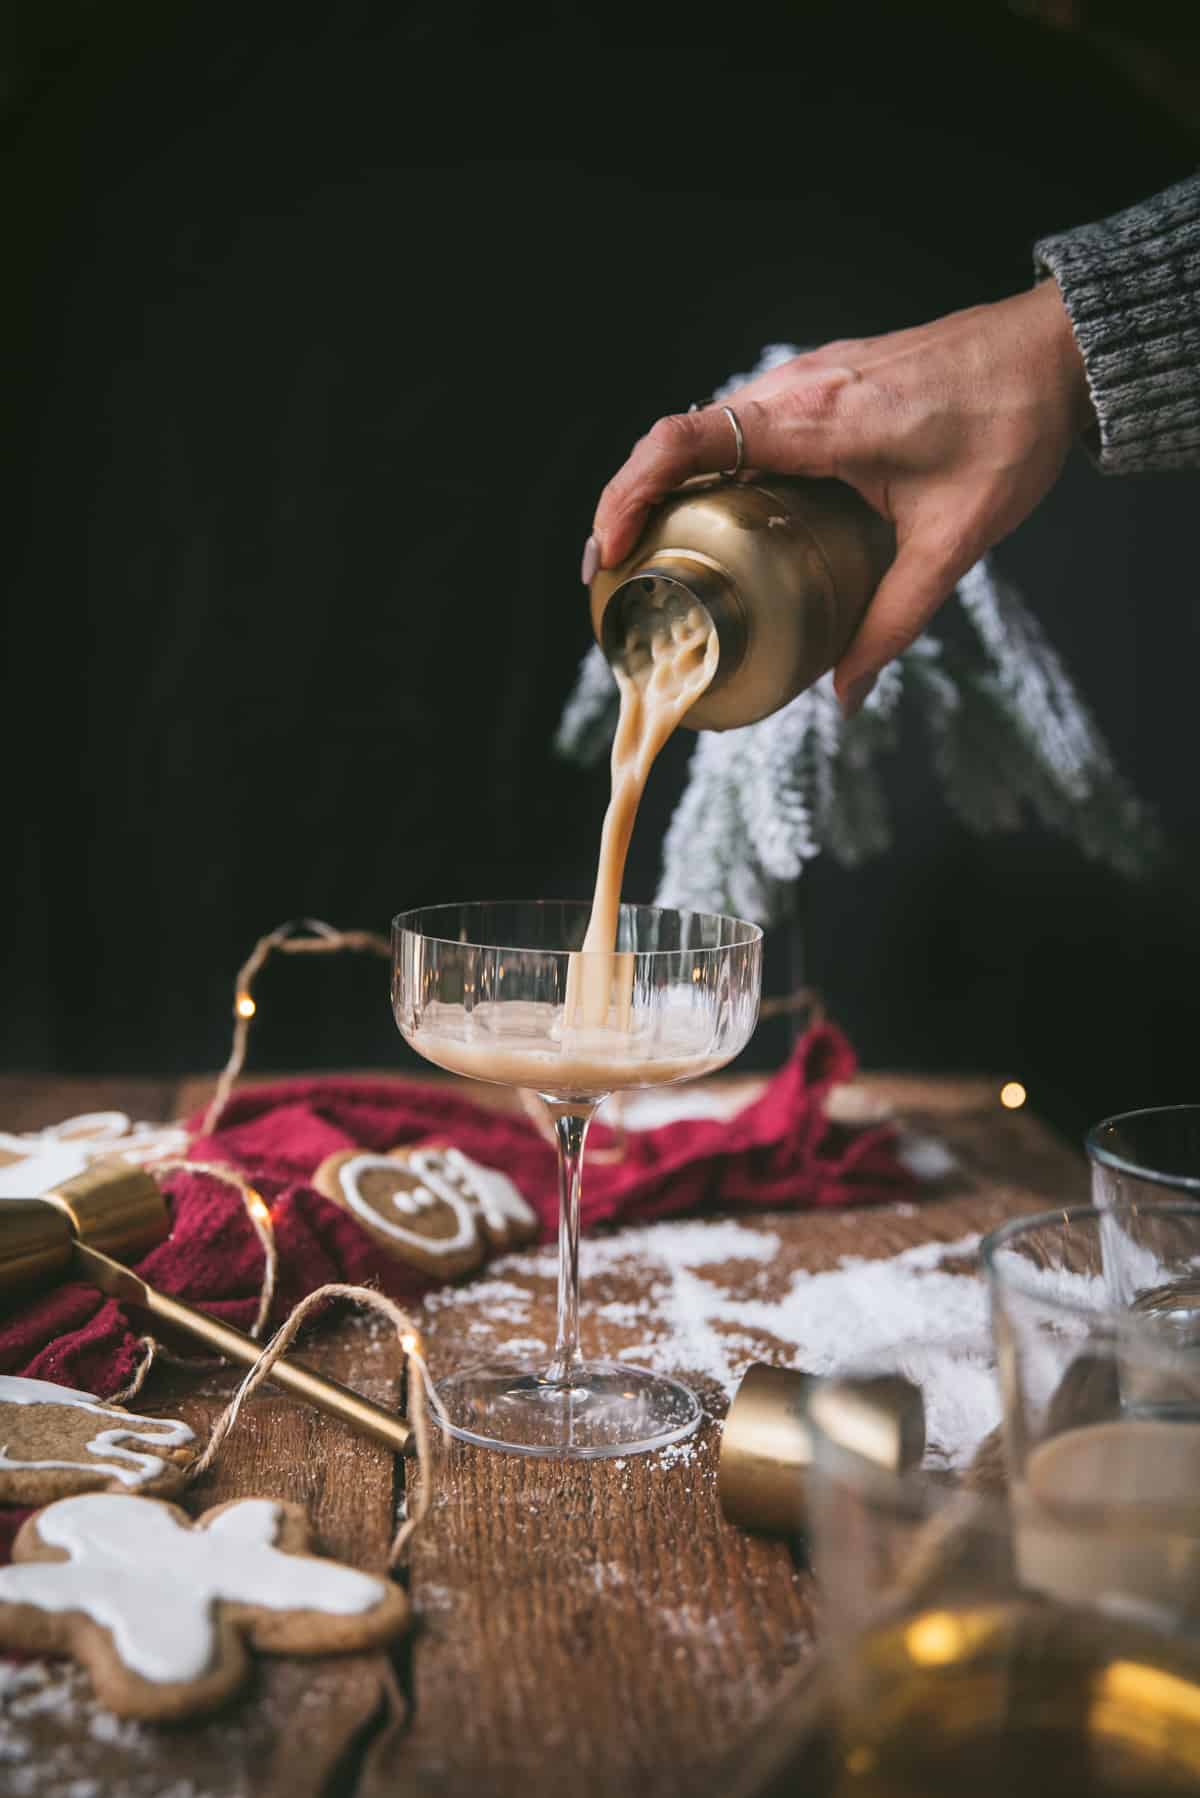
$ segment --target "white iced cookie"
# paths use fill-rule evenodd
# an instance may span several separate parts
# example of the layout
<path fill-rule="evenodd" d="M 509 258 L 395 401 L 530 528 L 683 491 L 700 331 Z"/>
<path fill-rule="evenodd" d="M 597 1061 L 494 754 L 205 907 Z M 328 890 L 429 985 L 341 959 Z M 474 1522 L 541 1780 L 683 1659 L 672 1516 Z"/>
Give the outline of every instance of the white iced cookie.
<path fill-rule="evenodd" d="M 160 1155 L 185 1153 L 189 1137 L 181 1126 L 135 1123 L 122 1111 L 108 1111 L 75 1116 L 36 1132 L 18 1135 L 0 1132 L 0 1199 L 37 1197 L 71 1179 L 97 1161 L 118 1158 L 139 1164 Z"/>
<path fill-rule="evenodd" d="M 262 1499 L 238 1500 L 205 1513 L 195 1524 L 176 1506 L 135 1497 L 95 1494 L 62 1499 L 26 1520 L 14 1544 L 14 1564 L 0 1569 L 0 1645 L 38 1654 L 69 1654 L 87 1666 L 98 1698 L 118 1715 L 162 1720 L 210 1709 L 234 1692 L 248 1670 L 247 1644 L 261 1651 L 299 1655 L 362 1650 L 398 1635 L 409 1619 L 405 1594 L 389 1581 L 309 1554 L 309 1525 L 301 1507 Z"/>
<path fill-rule="evenodd" d="M 315 1172 L 315 1188 L 350 1211 L 388 1253 L 426 1273 L 448 1275 L 471 1271 L 481 1264 L 485 1244 L 502 1250 L 535 1240 L 539 1230 L 539 1218 L 512 1181 L 500 1171 L 476 1162 L 447 1144 L 428 1143 L 379 1155 L 348 1151 L 329 1156 Z"/>
<path fill-rule="evenodd" d="M 483 1260 L 483 1244 L 475 1210 L 453 1186 L 394 1157 L 348 1151 L 331 1155 L 317 1168 L 313 1181 L 315 1188 L 348 1211 L 389 1255 L 426 1274 L 449 1276 L 475 1270 Z"/>
<path fill-rule="evenodd" d="M 417 1147 L 392 1151 L 392 1155 L 432 1186 L 447 1187 L 460 1194 L 472 1209 L 489 1243 L 497 1249 L 508 1249 L 536 1239 L 540 1228 L 538 1216 L 513 1182 L 502 1172 L 471 1159 L 455 1148 L 441 1144 L 427 1144 Z"/>
<path fill-rule="evenodd" d="M 191 1456 L 192 1430 L 182 1421 L 136 1415 L 81 1391 L 32 1378 L 0 1375 L 0 1504 L 40 1504 L 73 1493 L 95 1490 L 130 1491 L 162 1496 L 179 1488 Z"/>

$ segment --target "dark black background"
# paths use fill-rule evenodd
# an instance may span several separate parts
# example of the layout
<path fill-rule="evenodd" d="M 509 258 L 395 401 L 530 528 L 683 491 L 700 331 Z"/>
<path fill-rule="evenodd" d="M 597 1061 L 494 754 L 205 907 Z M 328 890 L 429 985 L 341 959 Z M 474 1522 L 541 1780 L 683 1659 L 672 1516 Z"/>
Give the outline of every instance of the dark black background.
<path fill-rule="evenodd" d="M 269 3 L 79 8 L 59 35 L 27 18 L 6 107 L 4 337 L 12 358 L 2 561 L 8 613 L 3 714 L 11 915 L 4 943 L 4 1062 L 26 1068 L 183 1071 L 224 1059 L 232 972 L 260 932 L 302 913 L 379 928 L 399 906 L 445 898 L 582 894 L 588 886 L 606 780 L 554 762 L 548 740 L 588 631 L 577 564 L 599 486 L 654 417 L 703 395 L 773 338 L 810 342 L 901 326 L 1026 286 L 1034 237 L 1131 203 L 1194 167 L 1195 139 L 1085 44 L 993 6 L 624 7 Z M 1195 1096 L 1197 826 L 1195 476 L 1102 480 L 1080 454 L 1051 498 L 1000 552 L 1074 670 L 1124 765 L 1166 820 L 1174 862 L 1153 884 L 1131 889 L 1039 832 L 982 842 L 949 822 L 916 747 L 895 764 L 898 847 L 855 876 L 820 864 L 804 882 L 803 961 L 869 1063 L 1017 1073 L 1040 1110 L 1071 1129 L 1110 1109 Z M 400 1064 L 379 963 L 274 963 L 261 980 L 253 1066 Z M 687 751 L 682 742 L 665 759 L 635 847 L 628 894 L 647 898 Z M 787 980 L 795 945 L 778 942 L 769 979 Z"/>

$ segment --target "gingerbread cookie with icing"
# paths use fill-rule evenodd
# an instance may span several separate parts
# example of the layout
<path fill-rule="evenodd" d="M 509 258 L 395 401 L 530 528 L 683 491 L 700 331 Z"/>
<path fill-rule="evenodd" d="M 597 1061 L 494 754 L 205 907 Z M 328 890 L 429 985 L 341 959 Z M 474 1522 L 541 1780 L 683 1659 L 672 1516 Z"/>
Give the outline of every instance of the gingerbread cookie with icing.
<path fill-rule="evenodd" d="M 469 1204 L 487 1241 L 495 1250 L 508 1250 L 536 1240 L 540 1227 L 538 1216 L 515 1185 L 503 1172 L 471 1159 L 456 1148 L 441 1142 L 430 1142 L 413 1147 L 393 1150 L 390 1154 L 421 1176 L 429 1185 L 450 1187 Z"/>
<path fill-rule="evenodd" d="M 390 1156 L 351 1151 L 333 1154 L 320 1164 L 312 1181 L 317 1190 L 347 1210 L 386 1252 L 423 1273 L 450 1276 L 474 1270 L 482 1263 L 483 1244 L 474 1209 L 450 1183 L 428 1177 L 422 1169 Z"/>
<path fill-rule="evenodd" d="M 178 1490 L 192 1456 L 193 1431 L 182 1421 L 141 1416 L 105 1402 L 88 1393 L 32 1378 L 0 1375 L 0 1504 L 41 1504 L 70 1494 L 95 1490 L 126 1491 L 159 1496 Z"/>
<path fill-rule="evenodd" d="M 61 1500 L 29 1518 L 16 1536 L 13 1565 L 0 1568 L 0 1646 L 40 1655 L 70 1654 L 88 1669 L 98 1699 L 119 1716 L 168 1720 L 212 1709 L 237 1689 L 250 1669 L 248 1646 L 263 1652 L 303 1655 L 364 1650 L 396 1637 L 409 1622 L 409 1604 L 402 1590 L 387 1580 L 311 1554 L 307 1517 L 299 1506 L 265 1499 L 240 1499 L 206 1512 L 195 1524 L 175 1505 L 125 1495 L 85 1494 Z"/>

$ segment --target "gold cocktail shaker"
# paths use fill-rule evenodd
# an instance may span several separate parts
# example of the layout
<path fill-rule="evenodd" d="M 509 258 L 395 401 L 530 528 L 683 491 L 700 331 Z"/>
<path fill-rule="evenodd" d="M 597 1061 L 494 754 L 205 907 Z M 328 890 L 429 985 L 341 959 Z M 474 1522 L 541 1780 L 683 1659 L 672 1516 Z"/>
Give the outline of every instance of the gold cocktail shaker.
<path fill-rule="evenodd" d="M 671 618 L 701 606 L 717 629 L 720 653 L 715 679 L 682 720 L 692 729 L 723 730 L 750 724 L 774 712 L 814 682 L 840 658 L 895 552 L 894 530 L 851 487 L 837 480 L 785 477 L 746 480 L 717 477 L 689 481 L 656 507 L 635 550 L 616 568 L 598 571 L 591 585 L 591 617 L 596 638 L 610 662 L 620 663 L 628 637 L 653 616 Z"/>

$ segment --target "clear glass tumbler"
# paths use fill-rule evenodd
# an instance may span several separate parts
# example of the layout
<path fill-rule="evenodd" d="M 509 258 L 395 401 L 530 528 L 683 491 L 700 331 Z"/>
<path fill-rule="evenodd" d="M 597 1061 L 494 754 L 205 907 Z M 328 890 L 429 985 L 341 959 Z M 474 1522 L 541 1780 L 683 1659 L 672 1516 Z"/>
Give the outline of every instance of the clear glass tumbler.
<path fill-rule="evenodd" d="M 1107 1118 L 1089 1130 L 1085 1144 L 1091 1165 L 1093 1203 L 1098 1207 L 1178 1198 L 1200 1203 L 1200 1105 L 1177 1105 L 1129 1112 Z"/>
<path fill-rule="evenodd" d="M 1025 1584 L 1073 1603 L 1139 1617 L 1166 1630 L 1200 1628 L 1200 1339 L 1193 1295 L 1200 1275 L 1200 1205 L 1152 1201 L 1070 1209 L 1014 1221 L 991 1234 L 983 1243 L 1000 1372 L 1018 1562 Z"/>
<path fill-rule="evenodd" d="M 1200 1390 L 1200 1270 L 1190 1212 L 1183 1211 L 1177 1224 L 1146 1207 L 1183 1202 L 1200 1206 L 1200 1105 L 1180 1105 L 1135 1111 L 1110 1117 L 1093 1127 L 1086 1139 L 1095 1207 L 1124 1212 L 1128 1221 L 1110 1235 L 1110 1251 L 1104 1268 L 1115 1301 L 1164 1321 L 1183 1350 L 1191 1343 L 1196 1353 L 1197 1373 L 1185 1382 L 1181 1359 L 1173 1383 L 1186 1389 L 1161 1395 L 1168 1409 L 1174 1403 L 1196 1408 Z"/>
<path fill-rule="evenodd" d="M 1005 1499 L 926 1472 L 894 1474 L 866 1461 L 824 1433 L 816 1423 L 808 1502 L 813 1561 L 820 1587 L 830 1747 L 820 1790 L 839 1798 L 1166 1798 L 1200 1790 L 1200 1643 L 1162 1631 L 1138 1617 L 1095 1610 L 1031 1588 L 1023 1577 L 1011 1510 Z"/>

